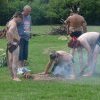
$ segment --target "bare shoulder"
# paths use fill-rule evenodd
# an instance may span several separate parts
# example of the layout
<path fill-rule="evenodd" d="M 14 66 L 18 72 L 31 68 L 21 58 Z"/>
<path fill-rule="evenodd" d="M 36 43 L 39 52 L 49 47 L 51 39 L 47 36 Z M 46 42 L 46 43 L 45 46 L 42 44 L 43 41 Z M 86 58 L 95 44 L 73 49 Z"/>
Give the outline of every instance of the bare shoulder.
<path fill-rule="evenodd" d="M 62 55 L 66 55 L 70 57 L 71 57 L 73 56 L 69 53 L 65 51 L 61 50 L 56 52 Z"/>
<path fill-rule="evenodd" d="M 83 33 L 86 34 L 100 34 L 99 32 L 85 32 L 87 33 Z"/>
<path fill-rule="evenodd" d="M 9 21 L 7 26 L 8 28 L 8 32 L 7 33 L 11 32 L 9 33 L 11 33 L 15 31 L 17 26 L 15 22 L 12 20 L 10 21 Z"/>
<path fill-rule="evenodd" d="M 84 17 L 81 15 L 79 15 L 82 20 L 85 21 Z"/>
<path fill-rule="evenodd" d="M 87 38 L 93 37 L 97 36 L 97 38 L 100 34 L 99 32 L 87 32 L 83 34 L 79 37 L 78 36 L 78 40 L 82 41 L 83 40 Z"/>
<path fill-rule="evenodd" d="M 57 53 L 62 54 L 62 53 L 66 53 L 66 51 L 59 50 L 58 52 L 57 50 Z"/>
<path fill-rule="evenodd" d="M 11 20 L 11 21 L 8 22 L 8 26 L 11 27 L 16 27 L 16 23 L 15 22 Z"/>
<path fill-rule="evenodd" d="M 69 16 L 67 19 L 68 22 L 72 17 L 73 16 Z"/>

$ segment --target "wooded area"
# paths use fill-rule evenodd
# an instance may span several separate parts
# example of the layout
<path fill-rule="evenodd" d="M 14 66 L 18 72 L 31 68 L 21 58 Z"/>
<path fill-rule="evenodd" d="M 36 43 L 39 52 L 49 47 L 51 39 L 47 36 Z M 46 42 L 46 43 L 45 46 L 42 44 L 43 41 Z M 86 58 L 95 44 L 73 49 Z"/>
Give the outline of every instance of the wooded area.
<path fill-rule="evenodd" d="M 27 4 L 31 6 L 32 8 L 32 14 L 31 12 L 32 17 L 32 21 L 33 25 L 37 25 L 50 24 L 60 24 L 60 19 L 66 19 L 68 16 L 70 12 L 69 9 L 69 5 L 72 5 L 70 4 L 80 2 L 80 14 L 85 17 L 86 21 L 87 21 L 88 25 L 100 25 L 100 0 L 0 0 L 0 25 L 5 25 L 7 22 L 11 17 L 14 13 L 16 11 L 22 11 L 23 7 Z"/>

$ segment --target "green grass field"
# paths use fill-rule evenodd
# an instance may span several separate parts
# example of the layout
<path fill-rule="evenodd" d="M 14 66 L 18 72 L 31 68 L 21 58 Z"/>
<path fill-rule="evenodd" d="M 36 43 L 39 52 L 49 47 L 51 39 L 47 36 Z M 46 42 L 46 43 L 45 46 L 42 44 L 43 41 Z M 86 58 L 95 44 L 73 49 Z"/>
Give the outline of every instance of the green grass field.
<path fill-rule="evenodd" d="M 62 81 L 41 81 L 27 80 L 23 79 L 21 80 L 23 81 L 19 82 L 12 81 L 7 67 L 4 67 L 0 68 L 0 100 L 96 100 L 100 100 L 100 77 L 86 78 L 85 78 L 74 80 L 68 81 L 70 80 Z M 66 47 L 67 41 L 58 40 L 59 36 L 57 36 L 41 35 L 43 34 L 47 34 L 51 29 L 51 27 L 49 26 L 33 26 L 32 28 L 32 32 L 38 34 L 42 34 L 39 36 L 33 37 L 32 37 L 30 41 L 29 50 L 29 66 L 33 73 L 43 72 L 49 58 L 48 55 L 50 50 L 65 50 L 69 51 L 70 50 Z M 100 27 L 98 26 L 89 26 L 88 29 L 88 31 L 99 31 Z M 0 48 L 2 48 L 6 49 L 6 40 L 2 39 L 0 41 Z"/>

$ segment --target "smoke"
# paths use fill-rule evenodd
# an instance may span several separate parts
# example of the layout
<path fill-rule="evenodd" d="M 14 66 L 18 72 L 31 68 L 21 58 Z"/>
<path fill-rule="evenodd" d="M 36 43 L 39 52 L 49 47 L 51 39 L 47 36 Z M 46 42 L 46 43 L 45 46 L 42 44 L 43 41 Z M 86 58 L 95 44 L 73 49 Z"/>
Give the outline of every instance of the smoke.
<path fill-rule="evenodd" d="M 72 70 L 72 66 L 71 66 L 68 64 L 63 62 L 62 64 L 57 65 L 53 73 L 55 75 L 59 75 L 65 78 L 69 77 L 71 77 L 69 76 L 73 74 Z"/>
<path fill-rule="evenodd" d="M 100 76 L 100 60 L 99 62 L 100 56 L 98 56 L 97 62 L 95 67 L 93 75 L 89 77 L 80 76 L 80 71 L 83 66 L 80 65 L 79 60 L 79 52 L 76 52 L 74 58 L 74 64 L 76 76 L 76 80 L 74 80 L 74 83 L 81 84 L 100 84 L 100 78 L 99 80 Z M 88 66 L 86 66 L 87 62 L 87 53 L 85 49 L 83 49 L 83 63 L 84 61 L 83 65 L 87 67 L 84 69 L 84 73 L 83 74 L 90 72 L 92 68 Z M 92 64 L 92 61 L 91 62 Z"/>
<path fill-rule="evenodd" d="M 63 80 L 71 84 L 92 84 L 90 85 L 100 84 L 100 61 L 99 63 L 100 56 L 98 56 L 98 59 L 96 60 L 98 60 L 96 64 L 94 72 L 92 76 L 86 76 L 88 77 L 80 75 L 80 72 L 81 68 L 85 66 L 86 65 L 87 61 L 87 53 L 85 49 L 83 49 L 83 64 L 84 66 L 81 66 L 79 60 L 80 60 L 79 57 L 79 52 L 76 51 L 74 58 L 74 65 L 73 67 L 71 66 L 70 66 L 66 63 L 62 63 L 62 68 L 59 66 L 58 65 L 53 73 L 53 74 L 57 76 L 58 74 L 58 76 L 61 75 L 60 77 L 62 77 L 65 79 Z M 71 76 L 69 75 L 73 75 L 73 70 L 71 69 L 74 67 L 75 70 L 75 74 L 76 76 L 74 80 L 67 80 L 70 79 Z M 89 73 L 87 72 L 91 71 L 91 67 L 87 66 L 86 67 L 84 70 L 84 73 L 82 74 Z"/>

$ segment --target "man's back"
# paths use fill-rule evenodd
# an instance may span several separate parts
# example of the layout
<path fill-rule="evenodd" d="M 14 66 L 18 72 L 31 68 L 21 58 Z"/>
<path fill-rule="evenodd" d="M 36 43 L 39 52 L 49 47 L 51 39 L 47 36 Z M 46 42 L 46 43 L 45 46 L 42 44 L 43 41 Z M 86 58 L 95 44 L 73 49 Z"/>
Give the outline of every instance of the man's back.
<path fill-rule="evenodd" d="M 69 17 L 69 20 L 70 26 L 76 28 L 81 27 L 84 21 L 84 18 L 82 16 L 77 14 L 73 14 L 73 15 Z"/>
<path fill-rule="evenodd" d="M 58 54 L 59 55 L 58 60 L 60 63 L 64 62 L 68 63 L 72 62 L 73 57 L 72 56 L 71 54 L 64 51 L 56 51 Z"/>
<path fill-rule="evenodd" d="M 13 33 L 12 36 L 13 34 L 12 38 L 18 40 L 19 40 L 19 37 L 17 27 L 15 21 L 12 19 L 13 20 L 9 21 L 7 26 L 8 28 L 6 36 L 8 40 L 11 39 L 11 35 L 8 33 L 11 32 Z"/>
<path fill-rule="evenodd" d="M 67 26 L 68 32 L 69 33 L 77 31 L 79 31 L 83 33 L 87 31 L 86 25 L 87 25 L 86 21 L 85 21 L 84 17 L 83 17 L 77 13 L 74 13 L 70 16 L 69 16 L 65 22 Z"/>

